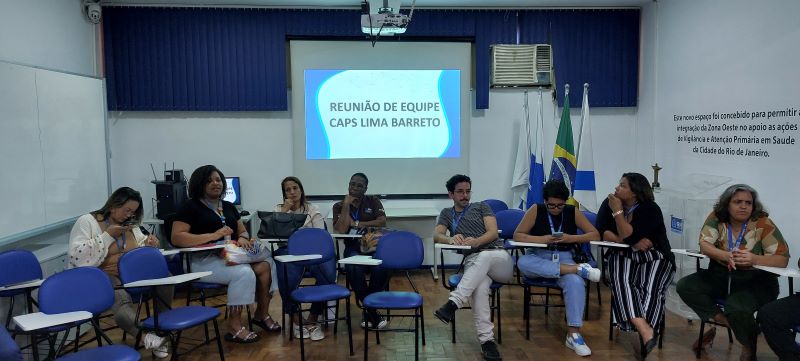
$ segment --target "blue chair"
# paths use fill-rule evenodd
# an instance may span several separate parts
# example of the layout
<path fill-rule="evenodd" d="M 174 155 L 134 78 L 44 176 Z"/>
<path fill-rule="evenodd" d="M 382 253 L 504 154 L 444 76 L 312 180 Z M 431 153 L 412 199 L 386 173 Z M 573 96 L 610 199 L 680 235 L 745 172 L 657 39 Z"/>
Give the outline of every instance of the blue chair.
<path fill-rule="evenodd" d="M 42 279 L 43 275 L 39 261 L 32 252 L 25 250 L 9 250 L 0 253 L 0 262 L 4 267 L 8 271 L 0 272 L 0 286 L 7 286 Z M 0 292 L 0 298 L 10 298 L 10 303 L 6 317 L 5 329 L 9 328 L 15 303 L 16 296 L 24 294 L 28 313 L 33 312 L 33 307 L 34 303 L 31 293 L 34 288 L 24 288 Z"/>
<path fill-rule="evenodd" d="M 320 255 L 322 258 L 290 262 L 304 267 L 320 265 L 335 259 L 334 241 L 328 232 L 322 229 L 314 228 L 303 228 L 293 233 L 288 240 L 287 250 L 289 256 Z M 348 339 L 350 350 L 350 356 L 354 355 L 352 336 L 350 298 L 350 291 L 345 287 L 335 284 L 335 278 L 332 284 L 317 285 L 301 287 L 291 292 L 291 300 L 283 301 L 296 303 L 298 314 L 306 310 L 301 309 L 301 304 L 306 303 L 325 302 L 333 300 L 337 301 L 335 319 L 323 319 L 316 322 L 320 324 L 340 320 L 338 311 L 340 299 L 346 302 L 346 316 L 343 318 L 346 322 L 348 330 Z M 288 260 L 281 260 L 286 256 L 277 256 L 275 260 L 283 266 L 286 275 Z M 300 340 L 301 360 L 305 360 L 304 339 L 301 334 Z M 282 281 L 288 290 L 288 281 L 285 277 Z M 306 324 L 300 314 L 301 328 Z M 338 321 L 334 326 L 334 333 L 337 332 Z"/>
<path fill-rule="evenodd" d="M 114 291 L 110 280 L 104 272 L 94 267 L 77 267 L 52 275 L 43 282 L 38 292 L 39 307 L 40 311 L 46 314 L 54 314 L 81 311 L 87 311 L 93 315 L 93 319 L 66 324 L 35 331 L 32 335 L 34 345 L 39 334 L 46 333 L 50 344 L 50 360 L 59 353 L 65 342 L 70 329 L 74 327 L 76 331 L 76 339 L 78 338 L 80 325 L 90 322 L 94 329 L 98 346 L 102 346 L 102 340 L 106 340 L 107 344 L 112 344 L 111 340 L 101 331 L 97 318 L 112 306 L 114 301 Z M 99 351 L 94 351 L 95 354 L 101 354 L 110 359 L 128 354 L 127 348 L 103 348 Z M 67 331 L 58 348 L 55 347 L 55 334 L 61 331 Z M 75 342 L 75 353 L 78 347 Z"/>
<path fill-rule="evenodd" d="M 154 314 L 143 321 L 139 327 L 143 330 L 153 331 L 160 335 L 169 335 L 171 343 L 173 360 L 178 358 L 178 345 L 182 331 L 192 327 L 205 324 L 209 321 L 213 322 L 220 359 L 224 361 L 224 355 L 218 325 L 216 319 L 220 314 L 219 310 L 213 307 L 197 306 L 187 306 L 160 312 L 154 306 Z M 170 276 L 165 259 L 157 248 L 149 247 L 140 247 L 124 253 L 119 260 L 119 275 L 123 284 L 144 280 L 163 278 Z M 143 296 L 147 291 L 144 287 L 131 289 Z M 155 287 L 149 287 L 150 294 L 155 296 Z M 158 298 L 153 296 L 153 302 L 159 302 Z M 137 344 L 140 337 L 141 333 L 137 338 Z M 137 320 L 139 315 L 137 310 Z"/>
<path fill-rule="evenodd" d="M 365 326 L 364 350 L 364 361 L 368 359 L 368 335 L 371 330 L 383 332 L 391 331 L 408 332 L 414 332 L 415 340 L 415 360 L 419 360 L 419 331 L 421 325 L 422 331 L 423 345 L 425 344 L 423 299 L 412 280 L 408 271 L 419 269 L 424 259 L 424 252 L 422 239 L 414 233 L 403 231 L 396 231 L 385 234 L 379 241 L 374 258 L 382 260 L 380 267 L 395 271 L 404 271 L 407 278 L 414 292 L 398 291 L 386 291 L 373 293 L 364 298 L 363 305 L 366 311 L 371 309 L 376 310 L 381 309 L 407 311 L 414 310 L 409 314 L 398 314 L 392 313 L 390 317 L 414 317 L 414 328 L 392 328 L 378 329 L 376 324 L 373 328 L 369 323 Z"/>
<path fill-rule="evenodd" d="M 141 355 L 130 347 L 122 345 L 110 345 L 106 346 L 84 350 L 76 353 L 72 353 L 56 359 L 56 361 L 137 361 L 141 359 Z M 0 328 L 0 360 L 9 361 L 23 361 L 22 355 L 18 346 L 5 328 Z"/>
<path fill-rule="evenodd" d="M 483 202 L 487 204 L 491 208 L 492 212 L 496 214 L 501 211 L 509 209 L 508 205 L 503 201 L 502 200 L 494 199 L 487 199 L 483 201 Z"/>
<path fill-rule="evenodd" d="M 514 233 L 517 227 L 525 215 L 525 211 L 517 209 L 508 209 L 497 212 L 495 215 L 499 232 L 499 238 L 504 241 L 504 247 L 511 253 L 514 264 L 514 272 L 517 280 L 517 284 L 521 284 L 521 274 L 517 265 L 520 249 L 510 245 L 509 241 L 513 240 Z"/>

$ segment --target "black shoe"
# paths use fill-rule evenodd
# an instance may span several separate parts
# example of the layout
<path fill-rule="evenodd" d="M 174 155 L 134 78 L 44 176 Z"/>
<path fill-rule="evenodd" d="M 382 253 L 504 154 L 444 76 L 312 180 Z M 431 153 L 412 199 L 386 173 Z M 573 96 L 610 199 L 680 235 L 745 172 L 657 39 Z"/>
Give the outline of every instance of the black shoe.
<path fill-rule="evenodd" d="M 444 323 L 448 324 L 454 320 L 455 316 L 455 312 L 459 307 L 451 300 L 447 300 L 449 301 L 434 312 L 436 318 L 437 318 Z"/>
<path fill-rule="evenodd" d="M 481 345 L 482 353 L 484 360 L 489 361 L 501 361 L 502 359 L 500 354 L 494 341 L 487 341 Z"/>

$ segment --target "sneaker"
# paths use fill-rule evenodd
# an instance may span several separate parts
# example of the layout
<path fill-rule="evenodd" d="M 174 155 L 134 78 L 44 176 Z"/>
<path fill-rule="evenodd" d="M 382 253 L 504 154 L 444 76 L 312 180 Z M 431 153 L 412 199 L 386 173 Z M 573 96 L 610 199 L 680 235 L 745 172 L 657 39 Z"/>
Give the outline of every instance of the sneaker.
<path fill-rule="evenodd" d="M 494 341 L 488 341 L 481 344 L 482 353 L 484 360 L 489 361 L 501 361 L 502 358 L 497 349 L 497 346 Z"/>
<path fill-rule="evenodd" d="M 593 267 L 587 263 L 583 263 L 578 265 L 578 270 L 577 274 L 582 277 L 593 282 L 599 282 L 601 275 L 600 269 Z"/>
<path fill-rule="evenodd" d="M 435 311 L 434 315 L 441 321 L 446 324 L 448 324 L 454 320 L 455 316 L 455 311 L 459 308 L 452 300 L 448 300 L 445 304 Z"/>
<path fill-rule="evenodd" d="M 578 356 L 587 356 L 591 355 L 591 350 L 586 344 L 581 334 L 577 333 L 572 333 L 567 335 L 566 339 L 565 344 L 568 348 L 573 350 Z"/>
<path fill-rule="evenodd" d="M 297 324 L 293 324 L 293 329 L 294 337 L 299 339 L 300 337 L 300 329 L 301 329 Z M 304 339 L 308 339 L 311 337 L 309 331 L 306 327 L 302 327 L 302 336 Z"/>
<path fill-rule="evenodd" d="M 316 325 L 314 325 L 307 328 L 307 332 L 308 332 L 312 341 L 317 341 L 321 340 L 325 338 L 325 335 L 320 326 Z"/>
<path fill-rule="evenodd" d="M 146 349 L 151 350 L 154 357 L 159 358 L 165 358 L 169 356 L 166 340 L 166 338 L 159 336 L 152 332 L 146 333 L 143 339 L 143 343 Z"/>
<path fill-rule="evenodd" d="M 378 322 L 378 324 L 377 328 L 380 329 L 384 329 L 388 326 L 388 322 L 387 321 L 384 317 L 380 317 L 380 322 Z M 367 321 L 363 320 L 362 320 L 360 325 L 363 328 L 367 327 Z M 370 320 L 369 324 L 369 328 L 374 328 L 373 324 Z"/>

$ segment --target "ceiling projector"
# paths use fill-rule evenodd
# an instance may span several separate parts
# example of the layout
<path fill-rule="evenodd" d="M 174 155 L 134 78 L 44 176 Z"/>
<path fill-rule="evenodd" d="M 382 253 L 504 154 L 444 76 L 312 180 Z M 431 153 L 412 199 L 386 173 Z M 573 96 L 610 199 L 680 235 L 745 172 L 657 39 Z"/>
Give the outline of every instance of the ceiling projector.
<path fill-rule="evenodd" d="M 365 0 L 362 4 L 361 27 L 363 33 L 373 36 L 390 35 L 405 33 L 407 27 L 411 19 L 411 14 L 413 14 L 413 4 L 410 15 L 406 15 L 399 12 L 399 1 L 396 1 L 397 7 L 391 7 L 388 0 L 383 0 L 382 6 L 375 13 L 371 12 L 370 2 Z M 381 1 L 379 0 L 371 0 L 374 1 Z"/>

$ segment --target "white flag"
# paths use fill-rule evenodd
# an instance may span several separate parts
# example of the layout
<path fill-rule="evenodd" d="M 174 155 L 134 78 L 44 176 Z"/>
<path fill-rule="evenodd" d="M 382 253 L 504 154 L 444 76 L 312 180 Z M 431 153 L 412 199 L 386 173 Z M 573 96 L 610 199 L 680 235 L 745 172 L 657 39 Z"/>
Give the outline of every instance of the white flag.
<path fill-rule="evenodd" d="M 530 112 L 527 92 L 525 92 L 524 107 L 524 118 L 520 125 L 518 147 L 512 180 L 513 202 L 512 206 L 521 209 L 526 209 L 536 202 L 542 202 L 542 188 L 544 181 L 543 158 L 543 109 L 541 88 L 539 93 L 536 123 L 532 125 L 530 121 Z"/>
<path fill-rule="evenodd" d="M 596 213 L 598 209 L 597 203 L 593 156 L 593 152 L 588 97 L 588 84 L 584 84 L 584 90 L 582 104 L 581 129 L 578 137 L 578 147 L 576 151 L 577 163 L 577 168 L 573 190 L 573 198 L 580 203 L 583 209 Z"/>

